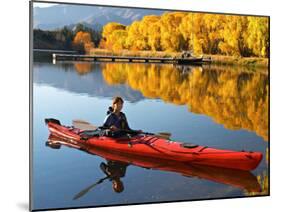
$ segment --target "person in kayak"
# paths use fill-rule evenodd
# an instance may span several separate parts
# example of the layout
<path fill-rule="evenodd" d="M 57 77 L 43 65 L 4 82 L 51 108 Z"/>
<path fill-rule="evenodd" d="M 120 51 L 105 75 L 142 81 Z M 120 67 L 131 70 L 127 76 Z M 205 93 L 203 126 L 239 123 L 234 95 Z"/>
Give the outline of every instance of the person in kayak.
<path fill-rule="evenodd" d="M 113 105 L 108 108 L 107 115 L 104 122 L 103 126 L 108 128 L 113 131 L 116 131 L 121 129 L 126 130 L 131 130 L 128 124 L 127 120 L 126 115 L 122 112 L 121 111 L 123 107 L 124 101 L 121 97 L 118 96 L 113 98 L 112 104 Z"/>
<path fill-rule="evenodd" d="M 104 122 L 103 127 L 108 128 L 112 131 L 115 132 L 115 135 L 120 136 L 121 136 L 122 132 L 118 133 L 118 131 L 123 130 L 131 131 L 133 132 L 140 133 L 143 131 L 141 130 L 133 130 L 130 128 L 125 114 L 122 112 L 121 111 L 123 107 L 124 101 L 121 97 L 118 96 L 113 98 L 112 106 L 108 108 L 107 115 Z"/>

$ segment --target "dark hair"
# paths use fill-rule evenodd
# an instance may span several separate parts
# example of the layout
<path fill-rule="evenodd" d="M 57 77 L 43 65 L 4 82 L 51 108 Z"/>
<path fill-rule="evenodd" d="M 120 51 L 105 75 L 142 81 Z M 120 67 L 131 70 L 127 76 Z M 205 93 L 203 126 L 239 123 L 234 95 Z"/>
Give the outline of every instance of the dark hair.
<path fill-rule="evenodd" d="M 114 97 L 112 102 L 112 106 L 117 103 L 119 102 L 124 103 L 124 100 L 119 96 L 115 96 L 117 97 Z"/>
<path fill-rule="evenodd" d="M 113 107 L 111 106 L 109 107 L 108 108 L 107 115 L 108 115 L 113 112 Z"/>
<path fill-rule="evenodd" d="M 123 182 L 119 179 L 113 179 L 113 182 L 112 180 L 113 184 L 112 185 L 113 189 L 116 193 L 120 193 L 123 192 L 124 188 Z M 115 185 L 114 183 L 115 181 Z"/>
<path fill-rule="evenodd" d="M 114 97 L 112 102 L 112 106 L 109 107 L 107 112 L 107 116 L 108 115 L 113 112 L 113 105 L 119 102 L 124 103 L 124 100 L 119 96 L 115 96 L 117 97 Z"/>

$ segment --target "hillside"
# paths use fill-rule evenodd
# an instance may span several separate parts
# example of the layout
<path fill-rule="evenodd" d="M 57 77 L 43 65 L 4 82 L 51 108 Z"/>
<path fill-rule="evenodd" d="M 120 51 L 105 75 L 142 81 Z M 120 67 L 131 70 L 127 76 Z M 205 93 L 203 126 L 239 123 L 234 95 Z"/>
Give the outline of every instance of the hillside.
<path fill-rule="evenodd" d="M 37 29 L 48 30 L 52 30 L 60 28 L 67 25 L 71 25 L 81 23 L 90 27 L 98 26 L 102 26 L 109 22 L 117 22 L 126 25 L 132 24 L 131 23 L 136 20 L 141 20 L 144 16 L 153 14 L 156 15 L 160 15 L 166 11 L 154 10 L 135 9 L 129 8 L 107 7 L 95 6 L 73 5 L 61 4 L 50 7 L 44 8 L 36 7 L 36 4 L 34 4 L 34 28 Z"/>

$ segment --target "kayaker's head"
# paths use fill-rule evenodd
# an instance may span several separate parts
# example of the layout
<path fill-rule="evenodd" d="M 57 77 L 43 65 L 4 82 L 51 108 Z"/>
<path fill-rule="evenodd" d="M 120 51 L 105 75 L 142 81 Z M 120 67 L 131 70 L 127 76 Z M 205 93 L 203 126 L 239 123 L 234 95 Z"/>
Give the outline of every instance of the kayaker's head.
<path fill-rule="evenodd" d="M 123 100 L 121 97 L 118 96 L 113 98 L 112 106 L 112 110 L 114 110 L 111 112 L 121 112 L 121 109 L 122 111 L 124 101 Z"/>
<path fill-rule="evenodd" d="M 118 193 L 121 193 L 124 189 L 123 182 L 119 179 L 121 178 L 115 178 L 117 179 L 113 179 L 112 182 L 112 186 L 114 191 Z"/>

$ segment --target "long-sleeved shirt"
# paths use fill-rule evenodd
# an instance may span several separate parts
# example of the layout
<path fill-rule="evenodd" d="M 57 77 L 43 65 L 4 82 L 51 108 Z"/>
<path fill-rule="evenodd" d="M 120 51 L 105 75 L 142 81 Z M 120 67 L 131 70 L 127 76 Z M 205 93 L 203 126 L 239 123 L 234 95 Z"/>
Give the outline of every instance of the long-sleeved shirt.
<path fill-rule="evenodd" d="M 127 119 L 124 113 L 120 112 L 120 115 L 118 116 L 114 113 L 109 113 L 111 114 L 107 115 L 104 121 L 103 127 L 108 127 L 108 128 L 112 126 L 114 126 L 118 128 L 118 129 L 122 129 L 131 130 L 128 124 Z"/>

